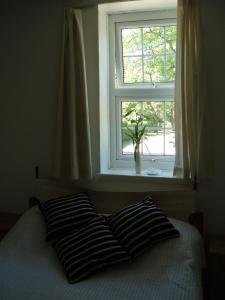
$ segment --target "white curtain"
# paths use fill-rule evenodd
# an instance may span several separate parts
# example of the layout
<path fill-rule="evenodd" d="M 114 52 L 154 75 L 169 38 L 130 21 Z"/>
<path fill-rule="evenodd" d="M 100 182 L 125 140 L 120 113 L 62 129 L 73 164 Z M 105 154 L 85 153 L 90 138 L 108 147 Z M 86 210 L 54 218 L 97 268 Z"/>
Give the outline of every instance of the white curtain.
<path fill-rule="evenodd" d="M 88 103 L 87 92 L 86 75 L 85 58 L 83 36 L 82 17 L 81 10 L 66 8 L 64 14 L 64 24 L 63 45 L 61 71 L 57 124 L 56 147 L 56 155 L 54 163 L 54 176 L 62 178 L 75 179 L 90 179 L 92 176 L 91 151 L 89 122 L 88 111 Z"/>
<path fill-rule="evenodd" d="M 210 171 L 202 166 L 207 166 L 206 149 L 208 149 L 206 136 L 208 132 L 205 132 L 206 126 L 205 118 L 206 114 L 206 105 L 204 105 L 204 101 L 206 85 L 203 69 L 203 50 L 201 38 L 202 32 L 200 34 L 200 9 L 198 0 L 178 0 L 177 7 L 177 41 L 176 72 L 175 95 L 176 144 L 176 157 L 174 171 L 174 175 L 179 176 L 184 176 L 184 178 L 190 178 L 195 182 L 202 172 L 206 174 Z"/>

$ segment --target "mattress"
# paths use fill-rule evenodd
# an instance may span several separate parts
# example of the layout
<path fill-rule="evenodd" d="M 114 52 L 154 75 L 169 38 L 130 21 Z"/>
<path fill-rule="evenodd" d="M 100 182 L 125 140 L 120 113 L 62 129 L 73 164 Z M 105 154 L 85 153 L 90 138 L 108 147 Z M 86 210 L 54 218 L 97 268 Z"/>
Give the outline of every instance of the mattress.
<path fill-rule="evenodd" d="M 167 240 L 155 245 L 144 254 L 131 263 L 127 263 L 101 270 L 83 281 L 73 284 L 69 284 L 65 276 L 64 271 L 51 245 L 45 242 L 45 225 L 41 213 L 37 207 L 33 207 L 27 211 L 9 233 L 4 238 L 0 243 L 0 300 L 96 300 L 128 299 L 139 300 L 197 300 L 202 299 L 201 277 L 201 273 L 203 262 L 203 250 L 201 237 L 197 230 L 189 224 L 175 219 L 169 219 L 181 233 L 179 238 Z"/>

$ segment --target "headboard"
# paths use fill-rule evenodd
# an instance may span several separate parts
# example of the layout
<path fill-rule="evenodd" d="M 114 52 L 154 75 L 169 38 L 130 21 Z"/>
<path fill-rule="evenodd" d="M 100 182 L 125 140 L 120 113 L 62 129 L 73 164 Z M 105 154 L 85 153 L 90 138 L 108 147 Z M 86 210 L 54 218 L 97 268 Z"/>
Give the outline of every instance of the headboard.
<path fill-rule="evenodd" d="M 79 186 L 71 185 L 67 183 L 59 182 L 48 180 L 42 180 L 38 182 L 35 196 L 42 201 L 53 198 L 71 194 L 79 192 L 84 191 L 88 192 L 96 209 L 100 213 L 112 213 L 119 209 L 128 205 L 135 202 L 141 201 L 147 195 L 151 195 L 152 197 L 159 206 L 168 216 L 188 222 L 190 214 L 196 210 L 195 205 L 195 191 L 191 190 L 180 190 L 158 191 L 130 192 L 102 191 L 91 189 L 84 189 Z"/>

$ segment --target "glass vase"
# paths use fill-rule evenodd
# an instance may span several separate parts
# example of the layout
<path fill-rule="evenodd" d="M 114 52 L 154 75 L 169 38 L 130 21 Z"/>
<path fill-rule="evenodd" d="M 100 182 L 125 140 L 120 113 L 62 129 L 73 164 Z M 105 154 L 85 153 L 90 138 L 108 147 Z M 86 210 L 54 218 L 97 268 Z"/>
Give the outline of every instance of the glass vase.
<path fill-rule="evenodd" d="M 134 156 L 135 162 L 135 170 L 136 174 L 141 174 L 141 156 L 140 149 L 140 145 L 136 145 L 135 150 Z"/>

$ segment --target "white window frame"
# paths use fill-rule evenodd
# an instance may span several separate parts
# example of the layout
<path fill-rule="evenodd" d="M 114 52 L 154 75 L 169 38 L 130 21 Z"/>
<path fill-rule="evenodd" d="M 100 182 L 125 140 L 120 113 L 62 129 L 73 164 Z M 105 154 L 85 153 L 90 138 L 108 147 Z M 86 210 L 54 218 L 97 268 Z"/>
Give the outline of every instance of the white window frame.
<path fill-rule="evenodd" d="M 156 88 L 153 87 L 151 83 L 140 83 L 136 85 L 127 83 L 123 84 L 121 78 L 118 78 L 116 87 L 115 80 L 115 67 L 121 71 L 117 74 L 122 74 L 122 68 L 121 64 L 122 60 L 120 37 L 118 33 L 121 27 L 132 25 L 135 21 L 140 25 L 155 25 L 176 24 L 176 10 L 163 10 L 155 11 L 132 13 L 118 14 L 109 16 L 109 97 L 110 139 L 110 161 L 109 168 L 129 169 L 134 168 L 133 155 L 121 155 L 121 135 L 119 105 L 122 99 L 131 98 L 136 100 L 134 101 L 149 100 L 158 100 L 167 99 L 169 100 L 174 99 L 174 83 L 158 83 Z M 143 168 L 154 167 L 167 171 L 173 168 L 175 157 L 174 155 L 151 155 L 147 156 L 142 156 Z"/>

